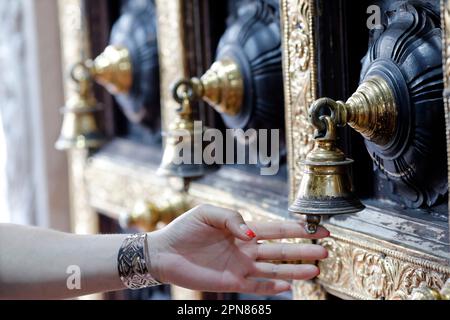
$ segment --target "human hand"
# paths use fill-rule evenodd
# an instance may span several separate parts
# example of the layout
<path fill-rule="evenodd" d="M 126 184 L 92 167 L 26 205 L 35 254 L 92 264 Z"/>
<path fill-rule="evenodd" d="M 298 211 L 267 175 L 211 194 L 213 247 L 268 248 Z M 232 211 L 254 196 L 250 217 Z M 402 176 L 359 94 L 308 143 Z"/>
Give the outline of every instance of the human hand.
<path fill-rule="evenodd" d="M 328 251 L 320 245 L 294 244 L 260 244 L 259 240 L 275 240 L 289 238 L 321 239 L 329 236 L 329 232 L 321 226 L 315 235 L 308 234 L 302 224 L 294 222 L 254 222 L 246 224 L 241 215 L 237 212 L 208 205 L 202 205 L 184 214 L 162 230 L 149 234 L 149 249 L 151 265 L 150 273 L 161 282 L 171 284 L 198 291 L 209 292 L 224 292 L 247 293 L 265 295 L 275 295 L 291 289 L 291 284 L 286 280 L 306 280 L 314 278 L 321 273 L 316 265 L 276 265 L 272 261 L 296 261 L 303 260 L 314 261 L 328 258 Z"/>

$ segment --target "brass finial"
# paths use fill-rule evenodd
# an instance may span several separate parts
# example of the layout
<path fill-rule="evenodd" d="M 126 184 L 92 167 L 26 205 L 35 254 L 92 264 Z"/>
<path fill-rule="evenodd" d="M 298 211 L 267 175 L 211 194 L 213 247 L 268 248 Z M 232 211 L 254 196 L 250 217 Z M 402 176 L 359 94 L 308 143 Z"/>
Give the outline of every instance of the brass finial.
<path fill-rule="evenodd" d="M 87 60 L 85 63 L 93 79 L 97 82 L 102 85 L 111 93 L 115 95 L 118 94 L 125 94 L 130 92 L 133 82 L 133 69 L 130 52 L 126 47 L 114 46 L 111 45 L 106 48 L 103 53 L 98 56 L 95 60 Z"/>
<path fill-rule="evenodd" d="M 222 60 L 215 62 L 207 72 L 200 78 L 195 77 L 189 80 L 182 80 L 174 87 L 185 86 L 189 86 L 192 94 L 191 100 L 203 100 L 213 107 L 217 112 L 233 116 L 238 115 L 243 105 L 244 95 L 244 83 L 241 72 L 237 63 L 231 59 L 226 58 Z M 179 103 L 183 103 L 178 96 L 176 99 Z"/>

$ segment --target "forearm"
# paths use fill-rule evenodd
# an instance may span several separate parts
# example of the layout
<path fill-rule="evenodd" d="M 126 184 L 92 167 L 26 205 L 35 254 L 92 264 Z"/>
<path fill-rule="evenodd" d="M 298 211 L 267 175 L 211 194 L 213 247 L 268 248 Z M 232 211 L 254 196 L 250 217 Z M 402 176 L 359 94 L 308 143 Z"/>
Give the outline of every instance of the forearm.
<path fill-rule="evenodd" d="M 29 298 L 50 299 L 63 299 L 95 293 L 119 290 L 125 288 L 118 277 L 117 264 L 117 253 L 126 235 L 80 236 L 33 228 L 11 225 L 0 225 L 0 299 L 25 299 Z M 80 271 L 80 288 L 74 288 L 77 284 L 78 271 Z"/>

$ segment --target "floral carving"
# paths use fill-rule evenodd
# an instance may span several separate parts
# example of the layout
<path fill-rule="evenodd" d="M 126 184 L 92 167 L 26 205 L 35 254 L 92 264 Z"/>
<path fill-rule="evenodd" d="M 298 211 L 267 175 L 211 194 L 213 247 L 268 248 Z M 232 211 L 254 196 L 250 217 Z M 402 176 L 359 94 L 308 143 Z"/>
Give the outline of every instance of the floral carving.
<path fill-rule="evenodd" d="M 353 268 L 355 277 L 355 281 L 361 290 L 365 291 L 367 295 L 375 299 L 381 299 L 384 295 L 384 288 L 388 288 L 390 284 L 386 274 L 386 266 L 383 257 L 378 254 L 373 254 L 363 250 L 356 250 L 353 254 Z"/>
<path fill-rule="evenodd" d="M 283 0 L 283 24 L 285 36 L 285 73 L 286 95 L 286 110 L 288 122 L 288 143 L 290 150 L 289 164 L 293 173 L 291 177 L 291 195 L 293 198 L 301 177 L 302 170 L 300 161 L 305 158 L 313 146 L 314 141 L 313 136 L 313 130 L 308 119 L 308 112 L 309 106 L 315 98 L 312 81 L 315 68 L 312 63 L 314 54 L 313 38 L 311 30 L 312 17 L 308 0 Z"/>
<path fill-rule="evenodd" d="M 343 265 L 342 260 L 343 254 L 341 245 L 331 238 L 327 238 L 329 239 L 324 240 L 322 244 L 329 252 L 329 257 L 327 260 L 323 261 L 321 267 L 328 272 L 322 275 L 322 279 L 327 282 L 333 283 L 337 283 L 341 282 L 342 271 Z"/>
<path fill-rule="evenodd" d="M 343 239 L 327 239 L 320 242 L 330 251 L 330 258 L 320 263 L 321 271 L 320 282 L 329 287 L 352 297 L 360 299 L 375 299 L 406 300 L 414 298 L 413 291 L 422 286 L 438 291 L 442 288 L 445 282 L 450 276 L 450 270 L 440 268 L 438 264 L 427 263 L 423 260 L 412 260 L 391 252 L 382 252 L 376 248 L 370 249 Z"/>

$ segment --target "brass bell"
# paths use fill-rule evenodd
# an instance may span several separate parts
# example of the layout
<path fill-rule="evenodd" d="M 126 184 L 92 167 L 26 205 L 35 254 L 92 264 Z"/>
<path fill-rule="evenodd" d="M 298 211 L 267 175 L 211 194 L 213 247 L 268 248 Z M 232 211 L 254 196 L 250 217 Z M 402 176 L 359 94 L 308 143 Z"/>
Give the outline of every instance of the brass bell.
<path fill-rule="evenodd" d="M 191 102 L 196 101 L 203 100 L 213 107 L 217 112 L 233 116 L 239 113 L 244 98 L 243 94 L 244 86 L 242 77 L 237 63 L 230 59 L 224 59 L 214 63 L 210 69 L 200 78 L 195 77 L 191 79 L 178 81 L 173 87 L 173 99 L 182 106 L 179 112 L 179 117 L 172 122 L 165 134 L 166 139 L 165 148 L 161 165 L 157 173 L 166 176 L 177 176 L 183 178 L 194 178 L 203 176 L 207 170 L 202 160 L 203 147 L 202 143 L 203 128 L 195 128 L 192 113 Z M 180 162 L 180 149 L 190 154 L 183 157 L 185 161 Z M 201 155 L 196 158 L 196 154 Z"/>
<path fill-rule="evenodd" d="M 165 147 L 161 164 L 157 172 L 158 175 L 167 176 L 172 176 L 184 178 L 195 178 L 203 176 L 206 172 L 202 157 L 203 147 L 202 143 L 203 127 L 197 128 L 194 124 L 190 100 L 186 97 L 183 101 L 181 110 L 179 110 L 179 115 L 170 125 L 168 130 L 164 133 L 165 137 Z"/>
<path fill-rule="evenodd" d="M 365 207 L 355 195 L 353 192 L 349 169 L 354 160 L 347 159 L 342 151 L 337 148 L 336 143 L 336 126 L 333 112 L 331 116 L 320 116 L 316 113 L 310 113 L 312 118 L 312 122 L 323 129 L 317 132 L 316 143 L 314 148 L 307 156 L 306 160 L 303 162 L 304 170 L 297 198 L 289 209 L 290 213 L 305 215 L 307 216 L 306 230 L 311 234 L 315 234 L 320 223 L 322 216 L 330 216 L 334 215 L 355 213 L 363 210 Z"/>
<path fill-rule="evenodd" d="M 92 81 L 89 72 L 83 64 L 78 64 L 72 71 L 72 77 L 77 83 L 77 91 L 75 95 L 67 101 L 66 105 L 62 110 L 64 117 L 61 133 L 59 138 L 55 145 L 56 149 L 63 151 L 71 149 L 84 149 L 99 148 L 104 142 L 104 137 L 98 127 L 95 115 L 100 109 L 92 91 Z"/>
<path fill-rule="evenodd" d="M 394 93 L 388 81 L 380 75 L 367 77 L 346 103 L 326 98 L 320 99 L 313 103 L 309 111 L 310 121 L 316 129 L 316 144 L 304 163 L 304 172 L 301 182 L 298 196 L 294 203 L 289 209 L 290 213 L 307 215 L 307 231 L 313 234 L 316 232 L 322 216 L 356 213 L 366 208 L 354 194 L 349 172 L 349 167 L 353 161 L 349 159 L 336 147 L 336 127 L 349 125 L 363 136 L 367 141 L 383 148 L 391 143 L 392 139 L 395 135 L 398 117 L 397 105 Z"/>

